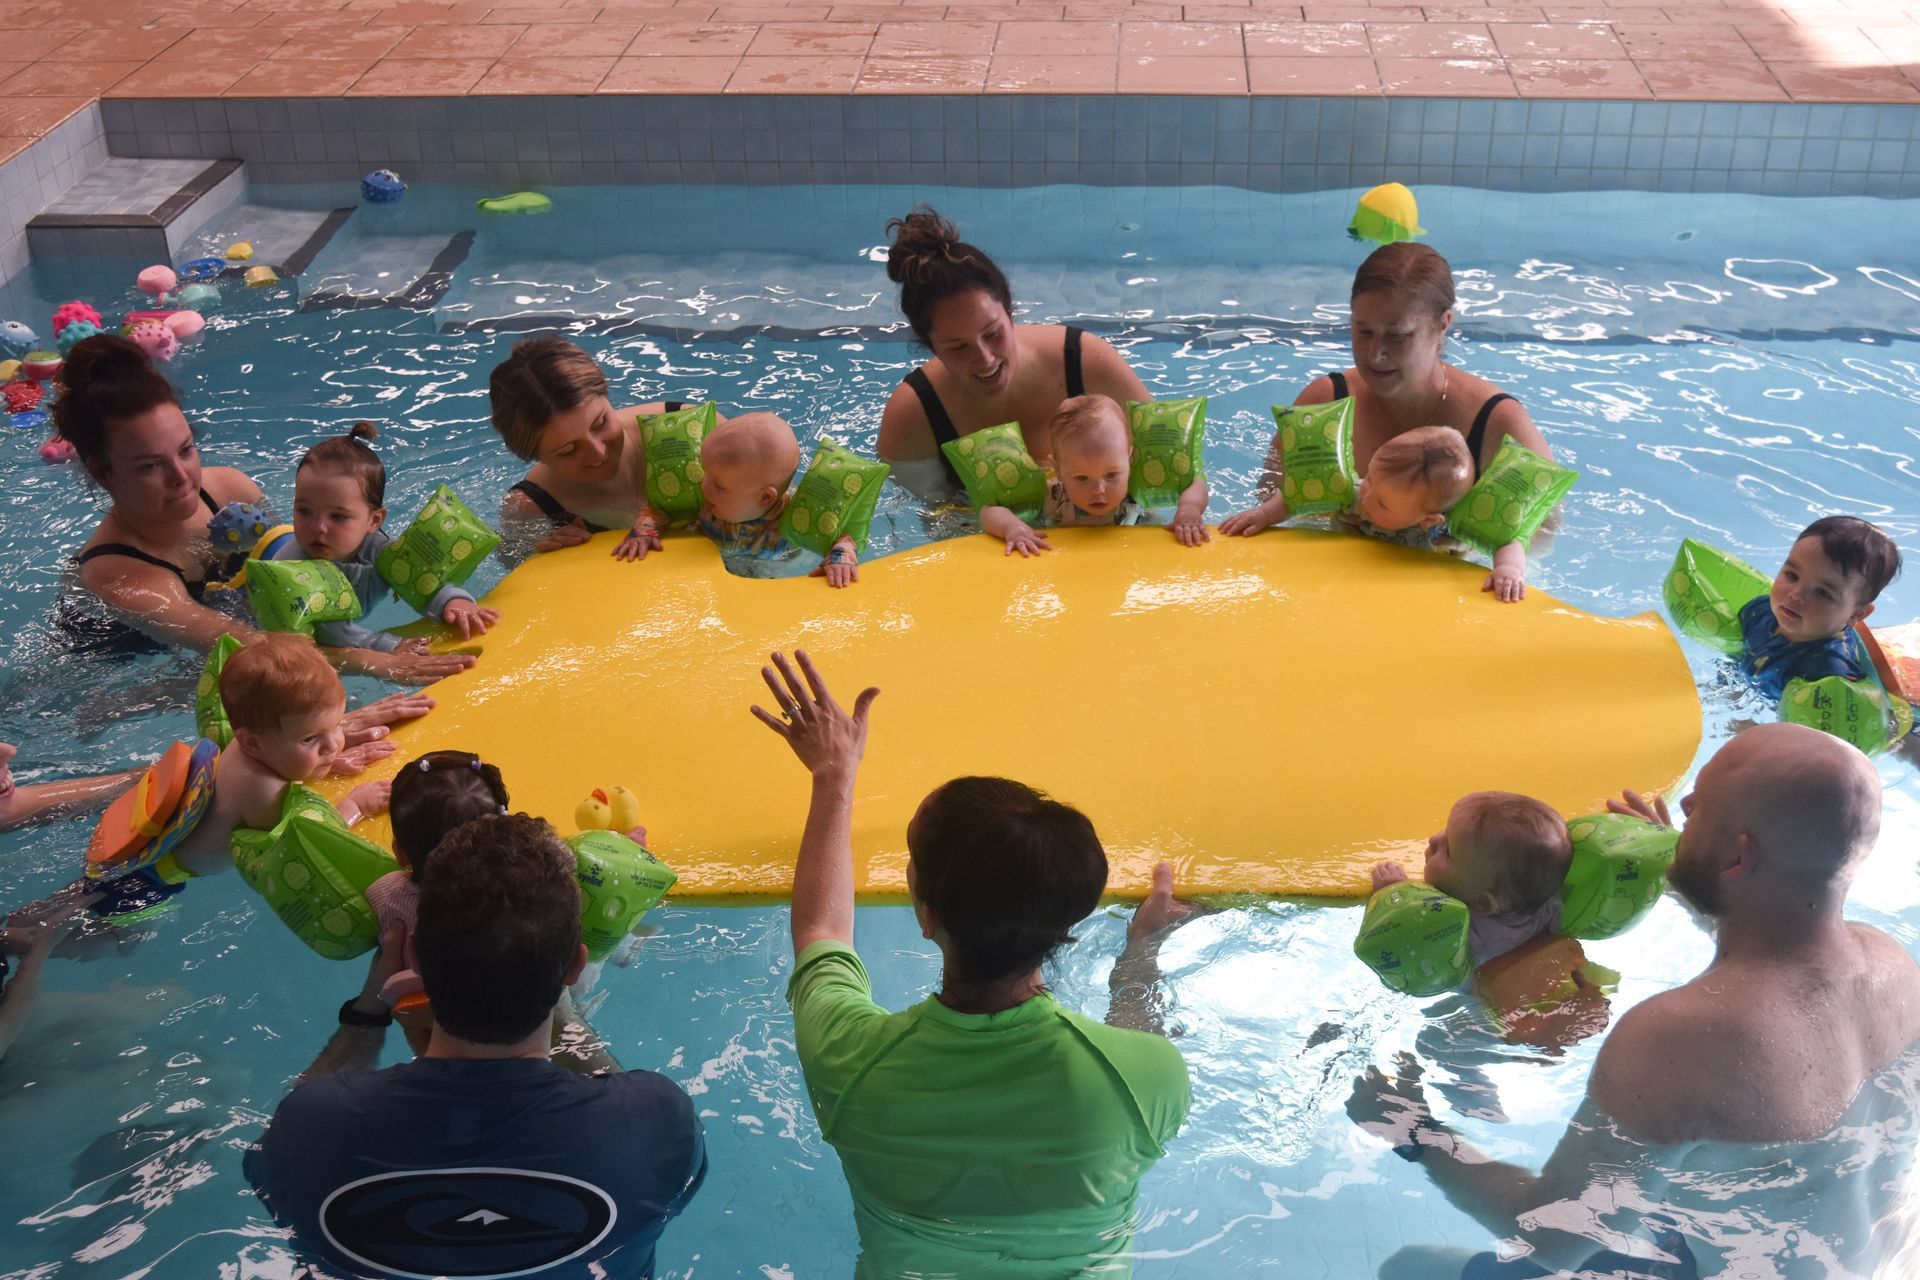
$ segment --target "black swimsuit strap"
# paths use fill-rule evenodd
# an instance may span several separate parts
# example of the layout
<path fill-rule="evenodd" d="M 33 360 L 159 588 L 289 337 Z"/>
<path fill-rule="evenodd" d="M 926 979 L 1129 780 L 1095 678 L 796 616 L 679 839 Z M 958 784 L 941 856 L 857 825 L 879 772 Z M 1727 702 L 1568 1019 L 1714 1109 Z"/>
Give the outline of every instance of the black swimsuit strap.
<path fill-rule="evenodd" d="M 212 496 L 202 487 L 199 491 L 199 495 L 201 499 L 206 506 L 210 513 L 219 514 L 221 508 L 218 506 Z"/>
<path fill-rule="evenodd" d="M 663 402 L 664 408 L 664 412 L 670 413 L 677 412 L 687 407 L 689 402 L 674 400 L 667 400 Z"/>
<path fill-rule="evenodd" d="M 1071 325 L 1065 327 L 1064 358 L 1066 398 L 1074 398 L 1086 394 L 1083 374 L 1081 345 L 1084 331 Z"/>
<path fill-rule="evenodd" d="M 548 518 L 557 524 L 564 525 L 578 522 L 590 532 L 597 533 L 606 531 L 606 527 L 597 525 L 576 515 L 566 508 L 545 488 L 530 480 L 523 479 L 511 486 L 509 491 L 523 494 Z"/>
<path fill-rule="evenodd" d="M 1347 379 L 1344 371 L 1335 370 L 1328 375 L 1333 389 L 1333 400 L 1347 398 L 1350 394 Z"/>
<path fill-rule="evenodd" d="M 1494 411 L 1501 402 L 1515 400 L 1514 396 L 1501 391 L 1488 398 L 1481 407 L 1466 438 L 1469 451 L 1473 458 L 1476 480 L 1481 473 L 1481 451 L 1487 427 Z"/>
<path fill-rule="evenodd" d="M 905 384 L 912 388 L 920 402 L 937 446 L 959 439 L 956 427 L 937 394 L 923 368 L 916 368 L 906 376 Z M 958 485 L 960 476 L 941 448 L 937 453 L 950 478 Z"/>
<path fill-rule="evenodd" d="M 128 544 L 110 542 L 97 545 L 81 552 L 75 558 L 75 564 L 83 565 L 93 560 L 109 556 L 119 556 L 129 558 L 151 566 L 166 569 L 180 578 L 184 584 L 188 581 L 186 573 L 177 565 L 172 562 L 153 555 Z"/>

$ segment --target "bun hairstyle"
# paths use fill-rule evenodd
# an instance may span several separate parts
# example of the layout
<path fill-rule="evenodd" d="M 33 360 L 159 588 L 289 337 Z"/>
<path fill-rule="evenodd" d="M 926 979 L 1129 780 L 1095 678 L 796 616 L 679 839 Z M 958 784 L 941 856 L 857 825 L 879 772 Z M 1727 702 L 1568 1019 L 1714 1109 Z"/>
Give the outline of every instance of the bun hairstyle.
<path fill-rule="evenodd" d="M 509 449 L 522 460 L 533 461 L 537 455 L 540 435 L 556 415 L 577 408 L 591 397 L 607 395 L 608 387 L 604 372 L 585 351 L 565 339 L 551 337 L 517 342 L 510 357 L 492 370 L 489 387 L 492 426 Z"/>
<path fill-rule="evenodd" d="M 429 859 L 449 832 L 475 819 L 506 812 L 510 801 L 499 769 L 470 753 L 451 750 L 432 751 L 407 764 L 394 777 L 389 807 L 395 852 L 410 869 L 416 883 L 422 882 Z"/>
<path fill-rule="evenodd" d="M 928 796 L 909 832 L 909 851 L 915 875 L 915 896 L 933 912 L 948 938 L 947 961 L 964 980 L 983 983 L 1030 972 L 1072 939 L 1071 928 L 1095 909 L 1107 883 L 1108 859 L 1087 816 L 1023 784 L 1002 778 L 964 777 L 949 782 Z"/>
<path fill-rule="evenodd" d="M 117 334 L 102 334 L 77 342 L 61 364 L 57 379 L 59 391 L 51 410 L 57 434 L 71 444 L 87 469 L 97 477 L 107 474 L 110 446 L 116 424 L 165 404 L 179 404 L 174 388 L 138 345 Z"/>
<path fill-rule="evenodd" d="M 359 481 L 364 499 L 371 508 L 384 507 L 385 469 L 378 455 L 364 442 L 378 437 L 378 428 L 368 421 L 355 423 L 347 434 L 328 439 L 309 449 L 296 469 L 296 473 L 311 466 L 335 474 L 349 475 Z"/>
<path fill-rule="evenodd" d="M 893 219 L 886 225 L 891 241 L 887 261 L 887 277 L 900 285 L 900 307 L 917 339 L 924 345 L 931 346 L 930 329 L 934 309 L 945 299 L 973 290 L 984 290 L 1011 315 L 1013 303 L 1007 279 L 985 252 L 960 240 L 953 224 L 923 203 L 905 217 Z"/>

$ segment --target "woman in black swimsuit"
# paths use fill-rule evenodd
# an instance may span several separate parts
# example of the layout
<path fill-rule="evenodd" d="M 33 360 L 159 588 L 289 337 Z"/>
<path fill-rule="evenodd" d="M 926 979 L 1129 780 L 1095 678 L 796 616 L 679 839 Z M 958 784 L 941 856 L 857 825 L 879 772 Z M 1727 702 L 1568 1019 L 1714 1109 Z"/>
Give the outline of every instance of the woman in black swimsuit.
<path fill-rule="evenodd" d="M 165 644 L 206 651 L 226 632 L 244 636 L 250 628 L 202 602 L 209 579 L 223 567 L 206 531 L 209 519 L 229 502 L 261 503 L 263 491 L 246 474 L 227 467 L 205 468 L 172 386 L 136 345 L 116 335 L 102 335 L 77 344 L 62 365 L 54 424 L 113 503 L 76 560 L 81 584 L 139 632 Z M 471 656 L 386 653 L 347 649 L 339 654 L 344 671 L 415 683 L 427 682 L 473 665 Z"/>
<path fill-rule="evenodd" d="M 934 354 L 899 385 L 885 407 L 878 437 L 878 454 L 893 466 L 893 477 L 922 498 L 948 497 L 959 482 L 938 446 L 957 437 L 1011 421 L 1019 421 L 1030 452 L 1044 464 L 1052 458 L 1046 427 L 1063 399 L 1094 392 L 1122 402 L 1150 399 L 1142 382 L 1118 352 L 1102 339 L 1071 327 L 1014 323 L 1010 288 L 1004 274 L 981 249 L 960 241 L 953 225 L 925 206 L 889 224 L 888 276 L 901 286 L 900 306 L 916 338 Z"/>
<path fill-rule="evenodd" d="M 1465 436 L 1478 475 L 1508 436 L 1542 457 L 1552 458 L 1550 447 L 1520 402 L 1497 386 L 1446 362 L 1443 353 L 1455 299 L 1451 268 L 1444 258 L 1429 246 L 1410 242 L 1386 245 L 1371 254 L 1356 272 L 1351 291 L 1351 339 L 1355 367 L 1316 378 L 1296 398 L 1295 404 L 1324 403 L 1351 395 L 1354 400 L 1354 462 L 1363 476 L 1376 449 L 1387 440 L 1415 428 L 1432 425 L 1448 426 Z M 1271 525 L 1277 516 L 1279 463 L 1277 437 L 1265 480 L 1275 494 L 1254 508 L 1229 517 L 1219 526 L 1224 534 L 1251 535 Z M 1504 600 L 1515 598 L 1524 590 L 1520 580 L 1498 581 L 1491 577 L 1487 586 Z"/>

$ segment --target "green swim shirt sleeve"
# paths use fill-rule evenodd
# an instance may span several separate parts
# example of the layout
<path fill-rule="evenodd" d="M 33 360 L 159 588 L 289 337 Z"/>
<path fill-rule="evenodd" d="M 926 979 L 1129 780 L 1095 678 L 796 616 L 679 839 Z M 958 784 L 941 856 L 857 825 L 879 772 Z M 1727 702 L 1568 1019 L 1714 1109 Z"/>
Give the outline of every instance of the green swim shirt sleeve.
<path fill-rule="evenodd" d="M 1165 1155 L 1165 1147 L 1183 1128 L 1192 1105 L 1189 1070 L 1179 1049 L 1164 1036 L 1148 1032 L 1111 1027 L 1082 1015 L 1062 1010 L 1062 1017 L 1103 1061 L 1132 1102 L 1145 1133 L 1159 1149 L 1157 1155 Z"/>
<path fill-rule="evenodd" d="M 788 988 L 788 1000 L 794 1015 L 797 1053 L 822 1128 L 830 1127 L 831 1114 L 840 1096 L 873 1058 L 876 1041 L 885 1038 L 891 1015 L 873 1002 L 869 975 L 853 948 L 838 940 L 826 939 L 813 943 L 797 958 Z"/>

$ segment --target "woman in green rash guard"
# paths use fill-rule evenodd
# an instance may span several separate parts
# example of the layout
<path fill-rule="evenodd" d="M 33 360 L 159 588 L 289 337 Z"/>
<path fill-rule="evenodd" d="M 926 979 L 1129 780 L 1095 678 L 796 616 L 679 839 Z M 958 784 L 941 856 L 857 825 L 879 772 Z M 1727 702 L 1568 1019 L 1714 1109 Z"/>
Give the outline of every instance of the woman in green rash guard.
<path fill-rule="evenodd" d="M 752 713 L 783 737 L 812 775 L 812 799 L 795 869 L 791 923 L 796 960 L 788 991 L 803 1074 L 823 1134 L 838 1152 L 850 1186 L 862 1248 L 856 1278 L 932 1275 L 1022 1280 L 1090 1274 L 1127 1276 L 1138 1183 L 1183 1125 L 1191 1100 L 1185 1061 L 1155 1025 L 1159 940 L 1189 909 L 1173 900 L 1171 870 L 1162 863 L 1114 970 L 1109 1026 L 1062 1008 L 1045 989 L 1040 968 L 1098 902 L 1107 884 L 1105 854 L 1087 817 L 1014 781 L 959 778 L 929 794 L 908 828 L 908 886 L 924 934 L 938 945 L 944 961 L 940 990 L 906 1011 L 890 1012 L 873 1003 L 869 978 L 853 947 L 852 794 L 875 690 L 861 692 L 850 715 L 836 704 L 804 652 L 797 669 L 778 653 L 763 673 L 781 715 L 754 706 Z"/>

